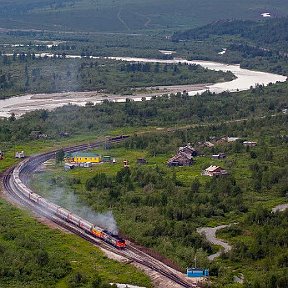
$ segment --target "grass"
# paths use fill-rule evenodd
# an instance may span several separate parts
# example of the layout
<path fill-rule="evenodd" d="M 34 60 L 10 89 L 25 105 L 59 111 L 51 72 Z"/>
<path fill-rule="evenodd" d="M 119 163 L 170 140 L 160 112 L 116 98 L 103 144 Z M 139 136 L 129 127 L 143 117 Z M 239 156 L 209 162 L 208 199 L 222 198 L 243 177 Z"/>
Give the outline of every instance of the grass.
<path fill-rule="evenodd" d="M 131 265 L 127 265 L 121 264 L 109 259 L 96 247 L 74 235 L 65 233 L 56 229 L 52 229 L 40 223 L 32 217 L 30 213 L 15 208 L 0 199 L 0 224 L 4 227 L 10 228 L 1 228 L 0 246 L 9 245 L 9 250 L 17 251 L 22 249 L 22 253 L 26 250 L 23 246 L 19 246 L 19 242 L 22 236 L 28 238 L 30 243 L 37 243 L 48 252 L 49 258 L 56 259 L 64 259 L 71 267 L 71 272 L 66 275 L 63 279 L 56 280 L 55 287 L 68 287 L 67 281 L 72 273 L 79 272 L 89 280 L 98 275 L 107 282 L 126 283 L 137 284 L 143 286 L 151 287 L 150 280 Z M 35 277 L 35 279 L 25 282 L 11 279 L 5 281 L 5 277 L 0 276 L 0 287 L 49 287 L 41 283 L 43 279 Z M 17 235 L 14 240 L 3 238 L 7 233 Z M 0 254 L 0 260 L 5 261 L 2 254 Z M 33 265 L 28 261 L 27 265 Z"/>

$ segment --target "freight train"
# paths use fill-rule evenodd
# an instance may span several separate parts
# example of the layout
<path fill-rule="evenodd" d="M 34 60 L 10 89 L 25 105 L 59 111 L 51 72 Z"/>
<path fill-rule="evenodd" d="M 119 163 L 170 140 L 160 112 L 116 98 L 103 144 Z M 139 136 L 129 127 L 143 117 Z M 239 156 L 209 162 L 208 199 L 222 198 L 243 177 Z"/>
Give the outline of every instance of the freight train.
<path fill-rule="evenodd" d="M 20 173 L 27 160 L 22 162 L 14 169 L 13 174 L 14 183 L 17 189 L 27 198 L 41 206 L 45 208 L 45 210 L 52 214 L 50 215 L 55 215 L 83 229 L 87 233 L 101 239 L 117 248 L 122 249 L 126 247 L 126 243 L 124 239 L 121 238 L 117 235 L 112 234 L 112 233 L 97 226 L 89 222 L 66 209 L 54 204 L 54 203 L 50 202 L 44 198 L 39 195 L 35 193 L 26 186 L 23 183 L 20 179 Z"/>

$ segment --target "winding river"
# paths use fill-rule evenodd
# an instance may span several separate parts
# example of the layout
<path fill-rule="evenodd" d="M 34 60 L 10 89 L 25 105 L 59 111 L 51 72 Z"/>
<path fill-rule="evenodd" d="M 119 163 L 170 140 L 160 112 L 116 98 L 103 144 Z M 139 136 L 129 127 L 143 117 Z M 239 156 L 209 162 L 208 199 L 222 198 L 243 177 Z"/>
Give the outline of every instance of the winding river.
<path fill-rule="evenodd" d="M 147 100 L 150 100 L 152 96 L 159 95 L 166 93 L 171 93 L 177 91 L 181 92 L 185 90 L 188 91 L 190 96 L 200 94 L 205 91 L 210 90 L 211 92 L 220 93 L 228 90 L 232 92 L 247 90 L 252 86 L 259 84 L 266 85 L 270 83 L 283 82 L 288 78 L 285 76 L 269 73 L 243 69 L 238 65 L 229 65 L 220 63 L 205 61 L 190 61 L 183 59 L 166 60 L 142 58 L 118 57 L 106 57 L 106 59 L 111 59 L 131 62 L 135 62 L 168 63 L 166 64 L 177 63 L 198 64 L 206 68 L 218 71 L 230 71 L 237 77 L 235 80 L 213 84 L 201 85 L 182 85 L 162 87 L 158 90 L 146 95 L 141 94 L 128 96 L 109 94 L 102 94 L 96 91 L 82 92 L 63 92 L 47 94 L 28 94 L 23 96 L 15 97 L 4 100 L 0 100 L 0 117 L 9 117 L 13 112 L 17 116 L 23 115 L 27 112 L 39 109 L 53 109 L 68 104 L 84 105 L 88 102 L 96 103 L 100 103 L 105 99 L 117 102 L 123 102 L 128 97 L 136 101 L 140 101 L 144 95 Z M 78 55 L 67 55 L 66 58 L 71 59 L 82 58 Z M 52 54 L 39 54 L 35 56 L 48 57 L 52 57 Z M 100 58 L 91 56 L 90 59 L 98 59 Z"/>

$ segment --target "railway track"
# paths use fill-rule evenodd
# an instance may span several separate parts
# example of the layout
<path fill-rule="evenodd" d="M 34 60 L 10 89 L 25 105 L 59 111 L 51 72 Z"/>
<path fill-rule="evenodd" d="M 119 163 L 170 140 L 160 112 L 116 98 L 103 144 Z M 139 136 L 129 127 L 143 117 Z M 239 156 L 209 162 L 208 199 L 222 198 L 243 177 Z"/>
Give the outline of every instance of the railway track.
<path fill-rule="evenodd" d="M 75 225 L 67 222 L 57 215 L 52 215 L 49 211 L 45 210 L 36 203 L 27 198 L 21 192 L 15 185 L 13 177 L 13 171 L 15 167 L 14 167 L 7 170 L 2 176 L 2 183 L 5 191 L 8 196 L 14 200 L 17 204 L 25 207 L 39 215 L 43 216 L 63 228 L 79 236 L 87 241 L 104 249 L 114 253 L 140 265 L 150 269 L 158 273 L 175 283 L 176 287 L 183 287 L 187 288 L 202 287 L 197 284 L 189 283 L 178 273 L 175 270 L 149 255 L 133 246 L 128 244 L 126 250 L 120 250 L 88 234 L 83 230 Z M 34 173 L 36 169 L 46 161 L 52 158 L 54 158 L 57 151 L 53 151 L 30 157 L 21 170 L 19 177 L 24 184 L 27 185 L 30 176 Z M 87 149 L 88 148 L 95 148 L 107 143 L 107 140 L 103 141 L 99 141 L 89 144 L 84 144 L 67 147 L 63 149 L 66 152 L 73 152 Z M 118 138 L 109 140 L 110 143 L 116 143 L 124 139 Z"/>

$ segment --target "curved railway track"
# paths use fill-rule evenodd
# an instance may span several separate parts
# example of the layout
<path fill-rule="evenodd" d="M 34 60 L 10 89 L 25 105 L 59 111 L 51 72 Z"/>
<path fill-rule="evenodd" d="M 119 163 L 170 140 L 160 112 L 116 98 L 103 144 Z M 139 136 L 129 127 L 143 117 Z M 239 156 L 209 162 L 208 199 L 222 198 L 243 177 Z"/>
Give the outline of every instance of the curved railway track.
<path fill-rule="evenodd" d="M 49 219 L 57 225 L 79 236 L 89 242 L 111 252 L 112 252 L 129 260 L 152 270 L 164 276 L 175 284 L 173 287 L 182 287 L 189 288 L 202 286 L 187 282 L 180 274 L 175 273 L 176 271 L 158 260 L 131 245 L 128 244 L 126 250 L 119 250 L 101 240 L 94 237 L 75 225 L 64 220 L 56 215 L 52 215 L 49 211 L 45 210 L 36 203 L 31 201 L 22 194 L 19 188 L 16 187 L 13 177 L 13 171 L 15 167 L 12 167 L 5 172 L 2 176 L 2 183 L 7 196 L 13 199 L 17 204 L 25 207 L 39 215 Z M 27 185 L 30 176 L 34 173 L 36 169 L 46 161 L 54 157 L 57 151 L 53 151 L 30 157 L 23 167 L 19 176 L 23 184 Z M 95 148 L 108 142 L 107 140 L 103 141 L 99 141 L 91 144 L 84 144 L 67 147 L 63 149 L 66 152 L 73 152 L 87 149 L 88 148 Z M 113 143 L 121 141 L 124 139 L 116 137 L 115 139 L 112 138 L 109 142 Z"/>

